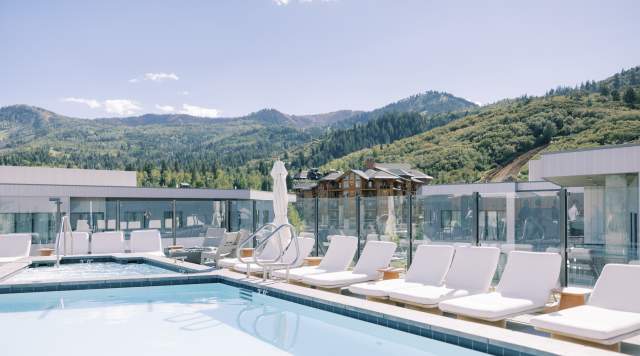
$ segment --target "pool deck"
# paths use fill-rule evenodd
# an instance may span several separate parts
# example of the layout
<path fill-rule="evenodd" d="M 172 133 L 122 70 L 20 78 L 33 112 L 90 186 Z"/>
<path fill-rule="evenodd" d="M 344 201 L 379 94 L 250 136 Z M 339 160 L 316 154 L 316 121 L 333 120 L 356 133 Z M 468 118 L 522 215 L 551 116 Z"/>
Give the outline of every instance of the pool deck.
<path fill-rule="evenodd" d="M 356 316 L 360 319 L 381 324 L 394 325 L 396 329 L 409 328 L 420 330 L 428 330 L 428 337 L 470 348 L 475 348 L 475 343 L 483 346 L 482 351 L 503 350 L 516 351 L 522 355 L 535 354 L 572 355 L 615 355 L 616 353 L 530 333 L 476 323 L 397 306 L 287 283 L 280 280 L 270 280 L 264 281 L 259 277 L 248 277 L 244 274 L 225 269 L 212 271 L 207 267 L 155 256 L 132 254 L 121 254 L 124 256 L 110 255 L 122 258 L 152 258 L 156 262 L 184 265 L 190 269 L 191 273 L 183 273 L 175 272 L 137 277 L 118 277 L 99 280 L 91 279 L 61 280 L 42 282 L 11 283 L 7 281 L 0 282 L 0 293 L 33 292 L 48 290 L 60 290 L 147 286 L 154 285 L 224 282 L 242 287 L 250 288 L 260 293 L 277 296 L 285 295 L 287 299 L 350 316 Z M 414 330 L 413 334 L 422 334 Z M 503 354 L 499 351 L 492 354 Z M 463 346 L 463 342 L 470 343 Z"/>

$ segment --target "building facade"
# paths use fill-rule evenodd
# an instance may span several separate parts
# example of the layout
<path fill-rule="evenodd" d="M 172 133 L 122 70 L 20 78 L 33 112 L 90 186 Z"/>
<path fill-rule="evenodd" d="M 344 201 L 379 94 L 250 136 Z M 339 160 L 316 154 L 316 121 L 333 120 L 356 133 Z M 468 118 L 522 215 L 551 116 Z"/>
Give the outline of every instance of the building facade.
<path fill-rule="evenodd" d="M 127 238 L 130 231 L 140 229 L 159 229 L 165 246 L 177 243 L 189 247 L 200 243 L 208 228 L 221 226 L 229 231 L 247 230 L 252 231 L 273 219 L 272 193 L 252 190 L 186 189 L 160 188 L 140 188 L 135 185 L 135 172 L 51 169 L 45 168 L 38 173 L 55 173 L 55 184 L 43 184 L 48 181 L 48 174 L 31 177 L 28 184 L 20 183 L 24 174 L 33 169 L 26 167 L 0 167 L 2 174 L 0 186 L 0 234 L 28 232 L 32 234 L 32 253 L 37 254 L 38 246 L 47 247 L 54 243 L 61 216 L 69 216 L 72 230 L 97 232 L 119 230 L 124 231 Z M 90 178 L 96 172 L 96 179 Z M 112 181 L 119 185 L 109 185 Z"/>
<path fill-rule="evenodd" d="M 409 164 L 397 163 L 376 163 L 370 159 L 365 162 L 366 166 L 365 170 L 352 169 L 346 172 L 333 171 L 316 181 L 305 180 L 296 182 L 294 188 L 299 197 L 304 198 L 318 197 L 323 198 L 335 198 L 389 196 L 402 196 L 417 193 L 420 187 L 427 184 L 432 180 L 431 176 L 412 168 Z"/>

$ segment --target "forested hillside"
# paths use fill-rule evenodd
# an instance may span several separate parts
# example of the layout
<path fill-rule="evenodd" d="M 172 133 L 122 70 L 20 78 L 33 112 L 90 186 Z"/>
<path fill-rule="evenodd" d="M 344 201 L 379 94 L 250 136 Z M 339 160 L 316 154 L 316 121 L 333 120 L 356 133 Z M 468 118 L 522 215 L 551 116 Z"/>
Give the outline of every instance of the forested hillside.
<path fill-rule="evenodd" d="M 0 165 L 22 165 L 137 170 L 140 186 L 173 186 L 185 182 L 197 187 L 270 189 L 271 180 L 269 176 L 270 163 L 276 156 L 288 161 L 293 157 L 305 157 L 291 152 L 303 152 L 309 142 L 331 142 L 331 152 L 339 156 L 319 156 L 315 162 L 323 163 L 331 159 L 374 144 L 391 142 L 447 122 L 452 117 L 445 115 L 432 118 L 426 113 L 446 111 L 450 108 L 468 105 L 466 100 L 444 93 L 429 92 L 406 99 L 413 104 L 398 109 L 410 110 L 410 115 L 384 108 L 385 116 L 378 123 L 377 114 L 365 117 L 362 112 L 346 110 L 323 114 L 297 116 L 285 114 L 273 109 L 266 109 L 238 118 L 202 118 L 185 115 L 161 115 L 149 114 L 135 117 L 113 118 L 90 120 L 65 117 L 43 109 L 24 105 L 17 105 L 0 108 Z M 360 123 L 345 131 L 336 126 L 357 116 Z M 361 133 L 368 139 L 350 142 L 351 129 Z"/>
<path fill-rule="evenodd" d="M 519 156 L 537 147 L 548 145 L 543 151 L 550 151 L 572 148 L 634 142 L 640 142 L 640 67 L 636 67 L 617 74 L 601 82 L 589 81 L 575 88 L 559 88 L 549 91 L 544 97 L 524 97 L 512 100 L 506 100 L 482 108 L 477 111 L 445 125 L 415 136 L 400 140 L 391 144 L 358 151 L 326 164 L 323 169 L 344 169 L 361 165 L 363 160 L 370 156 L 381 162 L 409 162 L 433 176 L 436 183 L 471 182 L 482 181 L 489 172 L 507 164 Z M 526 169 L 520 175 L 521 180 L 526 178 Z"/>

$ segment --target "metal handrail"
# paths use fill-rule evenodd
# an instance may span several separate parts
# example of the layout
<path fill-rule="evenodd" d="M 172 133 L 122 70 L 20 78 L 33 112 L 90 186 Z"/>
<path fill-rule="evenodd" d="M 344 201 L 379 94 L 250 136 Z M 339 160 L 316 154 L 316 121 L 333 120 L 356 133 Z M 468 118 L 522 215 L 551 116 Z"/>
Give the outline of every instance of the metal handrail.
<path fill-rule="evenodd" d="M 239 242 L 237 247 L 236 249 L 237 259 L 242 263 L 247 263 L 243 258 L 240 253 L 241 249 L 256 237 L 260 232 L 268 227 L 271 227 L 275 229 L 278 227 L 274 224 L 272 223 L 268 223 L 258 228 L 254 233 L 249 236 L 243 241 Z"/>
<path fill-rule="evenodd" d="M 55 247 L 56 261 L 55 267 L 59 267 L 61 258 L 60 251 L 60 240 L 64 238 L 64 253 L 66 256 L 66 244 L 67 236 L 71 234 L 71 249 L 73 252 L 73 240 L 71 228 L 69 220 L 67 216 L 63 216 L 61 219 L 60 231 L 56 237 Z"/>
<path fill-rule="evenodd" d="M 294 227 L 290 224 L 282 224 L 268 235 L 256 246 L 255 250 L 258 250 L 267 244 L 274 235 L 280 236 L 279 231 L 285 228 L 288 228 L 291 234 L 291 239 L 285 249 L 283 249 L 282 243 L 278 243 L 279 254 L 276 258 L 267 260 L 258 258 L 257 254 L 253 253 L 253 261 L 246 260 L 241 256 L 239 254 L 239 261 L 246 264 L 246 272 L 247 278 L 250 274 L 250 269 L 251 261 L 263 269 L 263 281 L 268 277 L 269 269 L 268 267 L 276 265 L 285 265 L 287 272 L 287 280 L 288 278 L 289 268 L 296 263 L 297 263 L 300 257 L 300 249 L 299 242 L 295 233 Z M 296 258 L 290 263 L 285 263 L 282 260 L 285 252 L 291 247 L 291 243 L 295 244 L 296 252 Z M 239 245 L 239 249 L 247 243 L 247 241 L 241 245 Z"/>

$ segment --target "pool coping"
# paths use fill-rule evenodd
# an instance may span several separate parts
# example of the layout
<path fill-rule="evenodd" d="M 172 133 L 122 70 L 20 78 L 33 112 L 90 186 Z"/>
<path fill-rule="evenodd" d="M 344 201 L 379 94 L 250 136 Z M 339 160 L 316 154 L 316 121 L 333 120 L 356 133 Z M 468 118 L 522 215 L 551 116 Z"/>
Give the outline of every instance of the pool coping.
<path fill-rule="evenodd" d="M 0 283 L 0 294 L 89 289 L 156 286 L 209 283 L 222 283 L 251 291 L 372 323 L 474 350 L 496 355 L 617 355 L 617 353 L 550 338 L 447 317 L 387 304 L 291 284 L 278 280 L 263 280 L 257 277 L 248 277 L 243 274 L 224 269 L 194 274 L 171 273 L 141 277 L 119 277 L 99 280 L 93 279 L 59 280 L 46 282 Z"/>
<path fill-rule="evenodd" d="M 127 263 L 139 262 L 166 269 L 172 272 L 181 273 L 197 273 L 212 272 L 214 268 L 210 267 L 151 254 L 139 253 L 118 253 L 114 254 L 101 254 L 81 255 L 63 256 L 61 261 L 69 263 L 76 263 L 88 260 L 96 261 L 94 263 L 105 262 Z M 6 284 L 6 280 L 23 269 L 30 266 L 50 265 L 56 262 L 56 256 L 33 256 L 26 260 L 11 262 L 0 265 L 0 285 Z M 61 281 L 52 281 L 56 283 Z M 35 282 L 26 282 L 30 284 Z"/>

